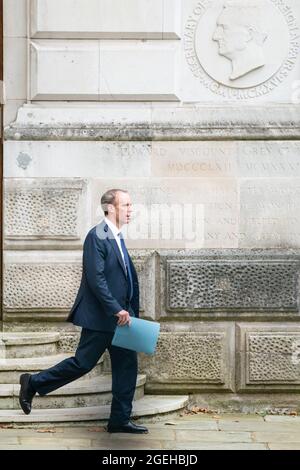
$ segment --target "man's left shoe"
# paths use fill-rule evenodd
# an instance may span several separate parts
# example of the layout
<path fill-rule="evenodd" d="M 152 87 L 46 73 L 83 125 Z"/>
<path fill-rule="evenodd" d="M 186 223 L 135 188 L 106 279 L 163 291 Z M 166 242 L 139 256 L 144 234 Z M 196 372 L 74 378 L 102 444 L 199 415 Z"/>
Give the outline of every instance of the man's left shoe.
<path fill-rule="evenodd" d="M 143 426 L 140 426 L 136 425 L 130 421 L 127 424 L 119 426 L 112 426 L 108 425 L 107 428 L 107 432 L 112 433 L 128 433 L 145 434 L 149 432 L 147 428 Z"/>

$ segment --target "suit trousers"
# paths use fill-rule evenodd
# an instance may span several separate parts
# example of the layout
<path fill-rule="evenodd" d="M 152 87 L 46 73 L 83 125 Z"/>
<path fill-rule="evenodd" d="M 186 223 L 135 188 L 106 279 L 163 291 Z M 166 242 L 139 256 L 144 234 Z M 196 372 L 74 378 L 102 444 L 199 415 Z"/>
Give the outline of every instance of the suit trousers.
<path fill-rule="evenodd" d="M 31 384 L 33 388 L 39 395 L 43 396 L 81 377 L 93 369 L 107 348 L 108 349 L 111 361 L 112 379 L 112 400 L 109 424 L 113 426 L 123 425 L 128 423 L 131 414 L 133 397 L 135 392 L 138 368 L 137 359 L 137 352 L 111 345 L 114 333 L 112 332 L 104 332 L 91 330 L 83 328 L 78 346 L 74 356 L 64 360 L 54 366 L 39 373 L 31 375 Z"/>

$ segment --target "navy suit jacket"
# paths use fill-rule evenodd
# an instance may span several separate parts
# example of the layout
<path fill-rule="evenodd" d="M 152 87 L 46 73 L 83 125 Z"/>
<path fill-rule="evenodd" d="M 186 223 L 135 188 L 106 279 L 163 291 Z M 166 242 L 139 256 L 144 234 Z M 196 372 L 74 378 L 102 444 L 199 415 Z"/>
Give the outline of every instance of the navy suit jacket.
<path fill-rule="evenodd" d="M 89 329 L 99 331 L 113 332 L 117 325 L 118 317 L 114 315 L 124 309 L 128 311 L 131 316 L 139 317 L 139 287 L 137 274 L 132 261 L 128 254 L 131 269 L 133 284 L 133 292 L 131 300 L 127 297 L 128 289 L 126 271 L 118 245 L 111 230 L 104 220 L 89 231 L 84 242 L 83 251 L 83 266 L 81 283 L 73 306 L 67 320 L 78 326 Z"/>

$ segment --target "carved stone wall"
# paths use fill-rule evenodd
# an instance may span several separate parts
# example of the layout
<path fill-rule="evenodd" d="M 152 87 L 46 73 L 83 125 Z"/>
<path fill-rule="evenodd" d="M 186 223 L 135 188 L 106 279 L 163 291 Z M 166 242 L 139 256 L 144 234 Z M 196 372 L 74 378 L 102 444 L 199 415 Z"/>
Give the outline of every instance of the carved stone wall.
<path fill-rule="evenodd" d="M 133 203 L 134 217 L 123 233 L 139 274 L 141 316 L 161 322 L 161 335 L 155 356 L 141 356 L 140 368 L 148 374 L 146 390 L 161 393 L 208 393 L 208 400 L 230 395 L 239 405 L 246 395 L 273 395 L 283 402 L 288 394 L 296 396 L 299 391 L 300 239 L 300 0 L 126 0 L 89 0 L 89 8 L 77 0 L 10 0 L 4 3 L 6 105 L 4 109 L 4 175 L 5 179 L 4 238 L 5 264 L 3 329 L 10 331 L 59 329 L 66 332 L 61 348 L 67 352 L 75 347 L 76 337 L 64 321 L 76 294 L 81 275 L 82 247 L 86 232 L 103 218 L 99 197 L 109 188 L 127 188 Z M 110 369 L 107 354 L 104 368 Z"/>
<path fill-rule="evenodd" d="M 22 263 L 7 265 L 4 278 L 5 283 L 4 288 L 5 293 L 4 306 L 6 311 L 33 311 L 37 310 L 48 311 L 67 311 L 72 305 L 79 286 L 81 274 L 81 264 L 66 263 L 55 263 L 46 265 L 41 263 L 31 264 L 22 264 Z"/>
<path fill-rule="evenodd" d="M 298 318 L 300 309 L 299 298 L 300 259 L 298 250 L 288 252 L 284 250 L 271 250 L 264 252 L 257 250 L 227 250 L 226 252 L 218 250 L 193 250 L 182 252 L 170 251 L 161 251 L 160 264 L 161 291 L 161 305 L 160 316 L 168 318 L 176 317 L 195 318 L 232 318 L 255 317 L 272 318 L 284 316 Z"/>
<path fill-rule="evenodd" d="M 19 248 L 32 246 L 36 247 L 57 243 L 65 243 L 80 246 L 82 235 L 85 224 L 85 217 L 83 209 L 85 201 L 85 181 L 78 179 L 42 179 L 38 178 L 32 179 L 27 178 L 22 180 L 14 179 L 5 179 L 5 190 L 4 209 L 5 215 L 4 236 L 6 248 Z"/>
<path fill-rule="evenodd" d="M 299 391 L 300 381 L 300 328 L 299 323 L 295 325 L 275 324 L 268 325 L 242 324 L 238 325 L 238 345 L 239 355 L 238 360 L 239 364 L 238 383 L 239 390 L 264 390 L 281 391 L 286 389 Z"/>
<path fill-rule="evenodd" d="M 185 331 L 180 331 L 180 326 L 170 328 L 174 331 L 161 331 L 155 355 L 151 357 L 144 355 L 141 360 L 143 369 L 148 376 L 147 385 L 149 390 L 171 390 L 175 391 L 186 390 L 224 390 L 234 388 L 234 358 L 231 351 L 231 345 L 234 334 L 233 325 L 208 324 L 200 328 L 190 326 L 186 326 Z"/>
<path fill-rule="evenodd" d="M 6 253 L 6 259 L 4 273 L 4 319 L 10 321 L 24 318 L 28 320 L 44 319 L 46 321 L 56 317 L 65 319 L 74 302 L 80 283 L 82 271 L 82 252 L 77 252 L 62 253 L 45 251 L 43 257 L 38 251 L 34 253 L 28 252 L 16 252 L 12 254 Z M 144 317 L 155 318 L 155 258 L 143 251 L 138 251 L 131 256 L 138 272 L 140 289 L 140 309 Z"/>
<path fill-rule="evenodd" d="M 80 336 L 80 332 L 74 333 L 69 333 L 69 334 L 65 332 L 60 335 L 60 339 L 58 345 L 59 351 L 63 353 L 72 353 L 76 350 L 79 340 Z"/>
<path fill-rule="evenodd" d="M 251 260 L 244 261 L 240 260 L 207 261 L 188 259 L 167 261 L 167 276 L 166 281 L 167 311 L 183 311 L 231 309 L 239 311 L 251 309 L 256 310 L 277 310 L 298 311 L 297 296 L 297 281 L 300 269 L 300 262 L 290 261 L 277 262 L 273 259 L 268 262 Z"/>

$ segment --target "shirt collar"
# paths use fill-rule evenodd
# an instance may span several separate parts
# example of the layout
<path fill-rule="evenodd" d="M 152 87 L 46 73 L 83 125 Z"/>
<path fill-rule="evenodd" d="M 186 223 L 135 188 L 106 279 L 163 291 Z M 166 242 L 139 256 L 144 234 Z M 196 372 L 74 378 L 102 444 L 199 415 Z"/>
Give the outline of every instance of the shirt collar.
<path fill-rule="evenodd" d="M 111 230 L 115 238 L 119 235 L 120 232 L 121 234 L 121 230 L 113 223 L 106 217 L 104 217 L 104 219 L 107 224 Z"/>

